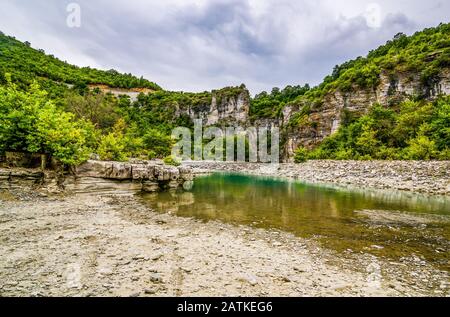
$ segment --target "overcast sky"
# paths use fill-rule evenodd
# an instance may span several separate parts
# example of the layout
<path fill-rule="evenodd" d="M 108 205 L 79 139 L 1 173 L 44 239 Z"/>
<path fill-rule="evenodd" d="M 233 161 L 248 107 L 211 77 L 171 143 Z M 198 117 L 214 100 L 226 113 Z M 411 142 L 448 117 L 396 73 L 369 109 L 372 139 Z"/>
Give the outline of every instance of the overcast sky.
<path fill-rule="evenodd" d="M 0 0 L 0 31 L 24 41 L 30 41 L 35 48 L 39 48 L 73 64 L 129 72 L 156 82 L 168 90 L 201 91 L 245 83 L 253 94 L 270 88 L 308 83 L 315 85 L 331 72 L 334 65 L 367 53 L 390 39 L 399 31 L 407 34 L 448 21 L 450 9 L 450 0 L 384 0 L 380 1 L 348 0 L 157 0 L 84 0 L 74 1 L 52 0 Z M 77 3 L 81 10 L 81 27 L 69 27 L 67 23 L 68 12 L 66 7 L 71 3 Z"/>

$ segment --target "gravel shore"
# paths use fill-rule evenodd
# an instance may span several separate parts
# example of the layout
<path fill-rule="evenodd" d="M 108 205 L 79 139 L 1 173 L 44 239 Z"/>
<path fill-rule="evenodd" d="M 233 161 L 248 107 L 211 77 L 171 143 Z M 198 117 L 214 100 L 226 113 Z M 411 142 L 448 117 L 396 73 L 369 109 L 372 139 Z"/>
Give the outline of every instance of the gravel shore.
<path fill-rule="evenodd" d="M 342 296 L 448 296 L 448 272 L 438 270 L 418 258 L 412 257 L 397 263 L 365 253 L 348 251 L 340 254 L 322 247 L 313 239 L 304 239 L 282 232 L 225 224 L 213 221 L 205 223 L 198 220 L 157 213 L 146 207 L 139 196 L 125 195 L 77 195 L 66 197 L 41 197 L 32 192 L 18 195 L 2 192 L 0 199 L 0 296 Z"/>
<path fill-rule="evenodd" d="M 307 182 L 318 183 L 328 183 L 351 187 L 381 189 L 399 190 L 432 195 L 450 195 L 450 161 L 309 161 L 302 164 L 280 164 L 276 165 L 266 164 L 244 163 L 188 162 L 184 164 L 193 168 L 195 173 L 199 174 L 218 171 L 238 172 L 259 175 L 291 178 Z"/>

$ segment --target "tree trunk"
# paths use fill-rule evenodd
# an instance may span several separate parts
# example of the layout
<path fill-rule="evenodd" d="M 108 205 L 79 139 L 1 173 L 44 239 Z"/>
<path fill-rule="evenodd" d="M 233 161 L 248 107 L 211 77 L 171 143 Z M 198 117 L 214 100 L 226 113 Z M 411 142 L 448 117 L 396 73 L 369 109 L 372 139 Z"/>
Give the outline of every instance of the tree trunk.
<path fill-rule="evenodd" d="M 46 167 L 47 163 L 47 158 L 46 154 L 41 154 L 41 170 L 44 171 Z"/>

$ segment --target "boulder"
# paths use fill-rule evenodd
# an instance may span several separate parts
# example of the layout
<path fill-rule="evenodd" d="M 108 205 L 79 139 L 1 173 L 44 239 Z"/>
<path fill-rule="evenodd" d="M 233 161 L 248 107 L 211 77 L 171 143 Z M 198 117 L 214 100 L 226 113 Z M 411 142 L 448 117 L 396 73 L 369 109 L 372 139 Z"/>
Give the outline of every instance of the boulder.
<path fill-rule="evenodd" d="M 189 167 L 179 167 L 180 178 L 184 181 L 192 181 L 194 177 L 192 171 L 193 170 Z"/>
<path fill-rule="evenodd" d="M 110 170 L 112 170 L 112 163 L 110 162 L 98 161 L 89 161 L 77 167 L 75 172 L 77 176 L 82 177 L 90 177 L 107 178 L 108 175 Z"/>
<path fill-rule="evenodd" d="M 154 178 L 153 175 L 154 170 L 150 167 L 146 165 L 139 164 L 135 164 L 133 165 L 132 166 L 132 179 L 135 181 L 140 181 Z"/>

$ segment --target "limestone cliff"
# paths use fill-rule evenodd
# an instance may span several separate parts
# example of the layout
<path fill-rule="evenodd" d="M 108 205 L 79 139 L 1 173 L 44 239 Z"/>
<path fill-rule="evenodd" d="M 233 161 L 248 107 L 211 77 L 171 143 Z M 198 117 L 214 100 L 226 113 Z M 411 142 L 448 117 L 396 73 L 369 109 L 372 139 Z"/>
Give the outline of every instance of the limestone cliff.
<path fill-rule="evenodd" d="M 178 110 L 179 114 L 186 114 L 193 120 L 198 119 L 202 119 L 205 126 L 228 125 L 245 125 L 249 122 L 250 99 L 249 91 L 243 85 L 239 87 L 229 87 L 214 91 L 211 94 L 210 104 L 191 105 L 185 109 Z"/>
<path fill-rule="evenodd" d="M 394 76 L 382 73 L 380 77 L 380 84 L 374 89 L 370 89 L 366 90 L 355 87 L 348 92 L 334 91 L 329 93 L 324 97 L 324 101 L 320 107 L 312 108 L 304 124 L 298 127 L 286 129 L 285 142 L 283 149 L 283 159 L 287 161 L 291 161 L 295 150 L 300 146 L 311 148 L 317 145 L 325 138 L 337 131 L 340 126 L 344 111 L 346 111 L 356 116 L 360 116 L 366 113 L 372 104 L 379 103 L 385 106 L 389 106 L 413 96 L 425 96 L 426 99 L 431 100 L 442 94 L 447 95 L 450 93 L 450 69 L 443 69 L 435 82 L 430 86 L 424 85 L 420 78 L 419 74 L 407 73 L 398 73 Z M 301 110 L 303 105 L 299 104 L 294 106 L 288 106 L 283 111 L 282 123 L 285 127 L 294 114 Z"/>
<path fill-rule="evenodd" d="M 379 103 L 385 106 L 395 105 L 404 100 L 416 96 L 421 96 L 430 101 L 443 94 L 447 96 L 450 92 L 450 69 L 446 68 L 442 70 L 432 85 L 424 84 L 418 73 L 399 72 L 394 75 L 385 72 L 381 72 L 379 83 L 374 89 L 363 89 L 355 85 L 349 90 L 345 92 L 338 90 L 328 92 L 319 106 L 310 107 L 301 124 L 296 126 L 291 126 L 290 121 L 293 116 L 302 112 L 305 104 L 299 103 L 291 104 L 283 108 L 281 114 L 278 118 L 262 118 L 250 121 L 250 98 L 248 90 L 244 87 L 226 88 L 212 92 L 210 103 L 199 105 L 193 105 L 184 110 L 179 110 L 179 114 L 186 114 L 192 119 L 202 119 L 205 126 L 238 126 L 247 127 L 251 126 L 272 128 L 279 127 L 282 132 L 282 161 L 291 162 L 295 151 L 300 145 L 311 149 L 340 128 L 344 112 L 358 117 L 366 113 L 374 103 Z"/>

